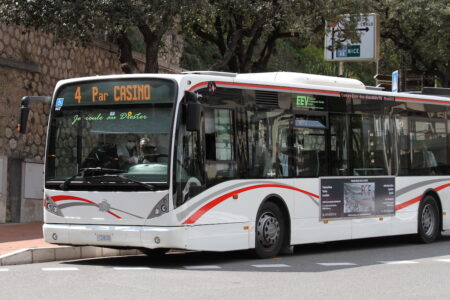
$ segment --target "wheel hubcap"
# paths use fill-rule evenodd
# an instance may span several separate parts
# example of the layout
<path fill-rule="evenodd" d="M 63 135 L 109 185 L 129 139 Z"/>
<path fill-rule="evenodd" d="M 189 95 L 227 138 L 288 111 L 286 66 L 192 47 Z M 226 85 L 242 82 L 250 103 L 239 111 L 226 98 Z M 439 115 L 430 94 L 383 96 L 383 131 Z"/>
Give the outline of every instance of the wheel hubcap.
<path fill-rule="evenodd" d="M 423 209 L 422 214 L 422 227 L 423 231 L 427 236 L 431 236 L 433 234 L 436 223 L 434 210 L 430 204 L 426 204 Z"/>
<path fill-rule="evenodd" d="M 270 247 L 276 244 L 279 238 L 280 234 L 280 226 L 279 222 L 276 217 L 272 214 L 267 212 L 262 215 L 259 219 L 257 226 L 257 236 L 259 243 L 265 247 Z"/>

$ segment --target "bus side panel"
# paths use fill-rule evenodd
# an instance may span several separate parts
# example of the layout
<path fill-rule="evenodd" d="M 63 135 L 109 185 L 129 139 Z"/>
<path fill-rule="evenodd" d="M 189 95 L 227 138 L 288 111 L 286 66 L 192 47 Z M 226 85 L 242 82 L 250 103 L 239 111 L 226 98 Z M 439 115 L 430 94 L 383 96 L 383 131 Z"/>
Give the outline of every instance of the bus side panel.
<path fill-rule="evenodd" d="M 349 239 L 351 238 L 351 220 L 331 220 L 326 224 L 320 220 L 320 193 L 319 189 L 320 183 L 320 179 L 316 178 L 303 178 L 299 179 L 294 179 L 294 186 L 300 190 L 295 192 L 295 216 L 292 216 L 296 219 L 292 222 L 292 231 L 291 244 L 297 244 L 319 242 Z"/>
<path fill-rule="evenodd" d="M 450 228 L 450 187 L 438 191 L 439 198 L 441 199 L 442 211 L 442 230 L 449 230 Z M 450 179 L 446 182 L 450 184 Z"/>
<path fill-rule="evenodd" d="M 248 231 L 249 233 L 249 222 L 244 223 L 221 224 L 211 225 L 206 225 L 192 226 L 188 227 L 187 242 L 187 249 L 193 250 L 216 251 L 227 251 L 247 249 L 249 248 Z"/>
<path fill-rule="evenodd" d="M 442 229 L 445 230 L 449 230 L 450 228 L 450 188 L 446 188 L 438 192 L 438 194 L 440 198 L 442 206 L 442 218 L 443 224 Z"/>
<path fill-rule="evenodd" d="M 244 181 L 232 180 L 217 185 L 193 198 L 175 210 L 174 213 L 180 216 L 181 222 L 186 225 L 206 225 L 227 223 L 229 224 L 255 222 L 258 210 L 264 200 L 271 198 L 277 198 L 282 200 L 286 205 L 292 219 L 294 210 L 294 194 L 293 187 L 290 180 L 246 180 Z"/>
<path fill-rule="evenodd" d="M 414 211 L 396 212 L 396 216 L 392 218 L 392 235 L 412 234 L 417 233 L 417 208 L 416 211 Z"/>
<path fill-rule="evenodd" d="M 352 219 L 352 239 L 371 237 L 386 236 L 391 234 L 392 217 L 373 217 L 369 218 Z"/>
<path fill-rule="evenodd" d="M 407 234 L 417 233 L 418 223 L 418 212 L 421 196 L 428 190 L 433 190 L 437 191 L 442 205 L 443 212 L 449 211 L 450 207 L 450 187 L 445 187 L 450 181 L 449 177 L 437 177 L 410 176 L 406 177 L 396 177 L 396 211 L 395 216 L 392 221 L 392 235 Z M 443 218 L 443 228 L 448 229 L 450 225 L 449 217 L 444 215 Z"/>
<path fill-rule="evenodd" d="M 300 244 L 309 243 L 330 241 L 341 240 L 346 240 L 351 238 L 351 220 L 341 220 L 329 221 L 327 225 L 323 222 L 319 221 L 319 217 L 315 218 L 311 218 L 295 219 L 292 224 L 292 233 L 291 244 Z"/>

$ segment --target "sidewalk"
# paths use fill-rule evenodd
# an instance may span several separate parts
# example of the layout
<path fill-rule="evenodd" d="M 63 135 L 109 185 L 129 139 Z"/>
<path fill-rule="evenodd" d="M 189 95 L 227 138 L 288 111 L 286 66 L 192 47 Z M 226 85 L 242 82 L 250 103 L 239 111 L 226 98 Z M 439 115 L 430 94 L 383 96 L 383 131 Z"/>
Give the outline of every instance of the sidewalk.
<path fill-rule="evenodd" d="M 100 247 L 88 246 L 61 246 L 49 244 L 44 242 L 42 230 L 42 221 L 37 223 L 19 224 L 0 224 L 0 266 L 46 262 L 71 260 L 78 259 L 130 255 L 141 255 L 142 253 L 136 249 L 131 249 L 119 250 Z"/>
<path fill-rule="evenodd" d="M 36 222 L 38 223 L 16 224 L 0 224 L 0 256 L 9 253 L 19 250 L 27 248 L 41 248 L 54 247 L 56 246 L 44 242 L 43 238 L 42 227 L 42 222 Z"/>

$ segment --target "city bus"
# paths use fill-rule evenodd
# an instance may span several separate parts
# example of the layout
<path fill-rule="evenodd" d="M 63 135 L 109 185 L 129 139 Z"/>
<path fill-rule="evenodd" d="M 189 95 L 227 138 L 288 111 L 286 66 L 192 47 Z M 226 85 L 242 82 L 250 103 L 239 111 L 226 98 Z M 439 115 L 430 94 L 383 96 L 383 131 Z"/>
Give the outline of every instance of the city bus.
<path fill-rule="evenodd" d="M 242 74 L 202 71 L 179 74 L 145 74 L 100 76 L 63 80 L 57 83 L 51 102 L 46 149 L 43 230 L 46 243 L 69 245 L 90 245 L 114 248 L 136 248 L 148 253 L 159 253 L 172 249 L 207 251 L 224 251 L 253 249 L 260 258 L 267 258 L 292 251 L 292 245 L 385 236 L 413 234 L 422 242 L 429 243 L 450 227 L 450 150 L 449 146 L 450 116 L 449 97 L 407 93 L 393 93 L 371 89 L 355 79 L 286 72 Z M 30 96 L 22 100 L 21 131 L 25 131 Z"/>

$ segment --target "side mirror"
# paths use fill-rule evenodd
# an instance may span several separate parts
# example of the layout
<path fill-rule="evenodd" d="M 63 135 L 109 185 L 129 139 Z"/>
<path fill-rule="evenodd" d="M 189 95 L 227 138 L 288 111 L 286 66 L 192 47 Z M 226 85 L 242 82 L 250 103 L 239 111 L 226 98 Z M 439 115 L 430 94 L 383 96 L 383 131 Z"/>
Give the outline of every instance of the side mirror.
<path fill-rule="evenodd" d="M 187 104 L 186 117 L 186 127 L 187 131 L 200 131 L 201 125 L 201 121 L 202 105 L 199 103 L 189 103 Z"/>
<path fill-rule="evenodd" d="M 29 105 L 29 98 L 27 97 L 23 97 L 22 100 L 20 110 L 20 115 L 19 122 L 17 126 L 19 133 L 23 134 L 26 133 L 27 124 L 29 112 L 28 103 Z"/>
<path fill-rule="evenodd" d="M 187 101 L 186 114 L 186 127 L 187 131 L 200 131 L 201 127 L 201 123 L 202 107 L 201 103 L 198 102 L 197 96 L 193 93 L 187 91 L 185 94 L 185 97 Z"/>
<path fill-rule="evenodd" d="M 28 106 L 30 102 L 30 101 L 41 102 L 48 104 L 52 103 L 51 102 L 51 97 L 37 96 L 26 96 L 21 99 L 20 115 L 19 122 L 17 126 L 19 133 L 23 134 L 26 133 L 27 124 L 29 112 L 29 108 Z"/>

